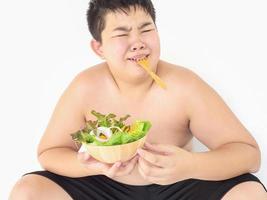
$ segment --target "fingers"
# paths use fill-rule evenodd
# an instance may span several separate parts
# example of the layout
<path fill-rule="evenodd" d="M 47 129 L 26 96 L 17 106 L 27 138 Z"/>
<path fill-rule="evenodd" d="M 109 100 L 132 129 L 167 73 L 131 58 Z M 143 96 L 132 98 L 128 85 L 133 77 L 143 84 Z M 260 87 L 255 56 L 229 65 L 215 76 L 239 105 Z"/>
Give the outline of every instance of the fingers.
<path fill-rule="evenodd" d="M 157 166 L 159 167 L 163 167 L 167 165 L 168 163 L 168 159 L 167 159 L 168 157 L 164 155 L 156 154 L 146 150 L 142 149 L 138 149 L 137 151 L 140 156 L 141 157 L 152 164 Z"/>
<path fill-rule="evenodd" d="M 115 163 L 109 168 L 105 174 L 106 176 L 111 177 L 109 178 L 115 177 L 115 176 L 118 171 L 120 166 L 121 166 L 121 162 L 117 162 Z"/>
<path fill-rule="evenodd" d="M 116 165 L 116 163 L 110 168 L 106 174 L 109 177 L 123 176 L 128 174 L 131 173 L 131 172 L 134 168 L 137 162 L 138 158 L 138 156 L 135 156 L 135 157 L 131 159 L 131 160 L 124 163 L 120 163 L 119 165 Z"/>
<path fill-rule="evenodd" d="M 152 165 L 144 159 L 140 157 L 138 161 L 138 166 L 139 172 L 141 169 L 142 174 L 146 177 L 160 177 L 164 176 L 166 172 L 165 168 L 162 168 L 155 166 Z"/>
<path fill-rule="evenodd" d="M 89 153 L 87 152 L 85 152 L 84 155 L 84 160 L 89 160 L 91 157 Z"/>
<path fill-rule="evenodd" d="M 85 152 L 79 152 L 77 155 L 77 157 L 81 164 L 86 168 L 90 170 L 93 168 L 98 169 L 100 174 L 102 174 L 107 171 L 110 167 L 110 164 L 104 163 L 101 162 L 95 159 L 91 156 L 90 155 L 89 153 Z"/>
<path fill-rule="evenodd" d="M 79 161 L 87 168 L 98 168 L 101 173 L 111 178 L 117 176 L 121 176 L 129 174 L 134 168 L 137 162 L 139 156 L 138 155 L 134 157 L 130 160 L 124 163 L 120 162 L 117 162 L 113 164 L 109 164 L 101 162 L 95 159 L 85 152 L 79 152 L 77 156 Z"/>
<path fill-rule="evenodd" d="M 91 158 L 89 157 L 91 157 L 89 153 L 85 152 L 79 152 L 77 155 L 78 160 L 82 162 L 85 162 Z"/>
<path fill-rule="evenodd" d="M 138 156 L 136 156 L 129 161 L 125 163 L 124 162 L 124 167 L 123 165 L 121 166 L 119 171 L 117 175 L 119 176 L 123 176 L 131 173 L 135 166 L 138 160 Z"/>
<path fill-rule="evenodd" d="M 141 168 L 138 168 L 139 172 L 144 179 L 152 183 L 154 183 L 158 184 L 163 185 L 165 178 L 163 177 L 155 177 L 146 175 Z"/>
<path fill-rule="evenodd" d="M 168 184 L 166 177 L 168 177 L 169 174 L 168 169 L 155 167 L 153 166 L 149 166 L 149 163 L 143 159 L 141 157 L 138 161 L 138 170 L 141 176 L 146 180 L 152 183 L 155 183 L 160 185 L 164 185 Z"/>
<path fill-rule="evenodd" d="M 144 179 L 152 183 L 158 184 L 161 185 L 166 185 L 165 181 L 166 181 L 164 177 L 155 177 L 146 175 L 141 168 L 138 168 L 139 172 Z"/>
<path fill-rule="evenodd" d="M 172 145 L 164 144 L 154 144 L 146 142 L 145 141 L 144 147 L 149 150 L 164 154 L 169 154 L 175 152 L 175 151 L 177 147 Z"/>

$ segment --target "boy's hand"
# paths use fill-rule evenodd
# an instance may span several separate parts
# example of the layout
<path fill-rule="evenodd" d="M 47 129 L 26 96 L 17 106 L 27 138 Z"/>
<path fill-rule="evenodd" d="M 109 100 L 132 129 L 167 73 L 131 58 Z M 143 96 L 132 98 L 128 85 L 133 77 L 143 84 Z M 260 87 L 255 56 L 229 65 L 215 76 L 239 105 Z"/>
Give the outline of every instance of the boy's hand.
<path fill-rule="evenodd" d="M 138 161 L 138 168 L 139 172 L 142 176 L 146 180 L 156 184 L 163 185 L 171 184 L 185 179 L 191 178 L 194 166 L 193 161 L 193 154 L 183 149 L 173 145 L 157 144 L 150 144 L 146 142 L 144 147 L 146 149 L 138 149 L 139 158 Z"/>
<path fill-rule="evenodd" d="M 105 175 L 111 178 L 113 177 L 124 176 L 131 173 L 135 166 L 137 162 L 139 156 L 137 155 L 135 156 L 130 160 L 126 162 L 117 162 L 113 164 L 104 163 L 97 160 L 90 156 L 88 153 L 84 152 L 82 153 L 78 153 L 78 159 L 85 167 L 90 168 L 94 168 L 100 171 L 100 175 L 101 174 Z"/>

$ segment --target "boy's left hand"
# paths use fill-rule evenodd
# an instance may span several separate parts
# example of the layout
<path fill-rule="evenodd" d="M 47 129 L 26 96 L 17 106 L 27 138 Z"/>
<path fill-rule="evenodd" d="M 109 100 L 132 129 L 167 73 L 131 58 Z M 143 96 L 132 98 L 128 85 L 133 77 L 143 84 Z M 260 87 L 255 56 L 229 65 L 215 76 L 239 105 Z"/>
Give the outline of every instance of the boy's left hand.
<path fill-rule="evenodd" d="M 193 171 L 194 164 L 193 163 L 193 153 L 185 150 L 174 145 L 160 144 L 150 144 L 146 142 L 144 148 L 137 151 L 139 155 L 138 166 L 139 173 L 141 174 L 144 179 L 152 183 L 163 185 L 171 184 L 185 179 L 191 178 Z"/>

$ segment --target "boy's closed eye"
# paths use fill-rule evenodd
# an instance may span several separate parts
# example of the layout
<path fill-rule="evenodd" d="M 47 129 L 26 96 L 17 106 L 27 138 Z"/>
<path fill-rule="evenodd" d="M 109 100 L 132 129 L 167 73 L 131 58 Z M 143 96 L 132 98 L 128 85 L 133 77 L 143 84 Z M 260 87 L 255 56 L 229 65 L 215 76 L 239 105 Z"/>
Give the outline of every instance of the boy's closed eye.
<path fill-rule="evenodd" d="M 155 30 L 153 29 L 149 29 L 147 30 L 143 30 L 142 33 L 144 33 L 149 32 Z"/>
<path fill-rule="evenodd" d="M 114 37 L 124 37 L 129 35 L 127 34 L 121 34 L 113 36 Z M 141 33 L 145 33 L 155 30 L 153 29 L 147 29 L 149 30 L 145 30 L 141 31 Z"/>
<path fill-rule="evenodd" d="M 128 34 L 122 34 L 114 36 L 115 37 L 121 37 L 128 36 Z"/>

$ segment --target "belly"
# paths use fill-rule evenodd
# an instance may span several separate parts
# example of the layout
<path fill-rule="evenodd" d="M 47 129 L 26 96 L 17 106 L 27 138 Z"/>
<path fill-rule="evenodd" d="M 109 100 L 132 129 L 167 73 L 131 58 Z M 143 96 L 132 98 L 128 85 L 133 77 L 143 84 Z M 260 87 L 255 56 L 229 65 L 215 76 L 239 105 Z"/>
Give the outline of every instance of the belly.
<path fill-rule="evenodd" d="M 111 178 L 115 181 L 126 184 L 133 185 L 145 185 L 152 184 L 152 183 L 144 179 L 141 175 L 138 170 L 138 164 L 136 164 L 132 172 L 126 176 L 116 177 Z M 182 147 L 184 149 L 188 151 L 192 151 L 192 140 L 189 140 L 187 144 Z"/>

